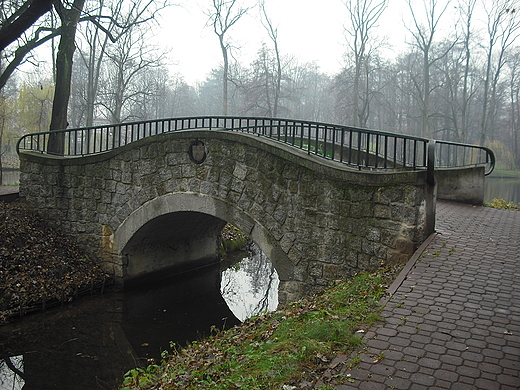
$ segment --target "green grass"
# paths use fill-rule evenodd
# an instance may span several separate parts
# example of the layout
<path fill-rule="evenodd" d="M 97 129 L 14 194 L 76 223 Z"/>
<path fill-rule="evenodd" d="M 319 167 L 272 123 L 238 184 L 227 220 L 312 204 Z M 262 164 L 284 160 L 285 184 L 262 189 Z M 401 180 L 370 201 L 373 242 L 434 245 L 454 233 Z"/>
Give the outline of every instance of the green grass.
<path fill-rule="evenodd" d="M 381 272 L 372 274 L 361 274 L 350 281 L 339 281 L 321 293 L 288 305 L 274 312 L 254 317 L 246 321 L 240 326 L 224 331 L 213 329 L 213 335 L 207 339 L 196 342 L 186 348 L 165 355 L 161 366 L 154 365 L 147 369 L 133 369 L 126 374 L 122 389 L 249 389 L 280 389 L 285 384 L 296 384 L 304 380 L 312 381 L 321 370 L 328 365 L 337 353 L 345 353 L 358 348 L 363 341 L 354 334 L 358 329 L 365 329 L 379 319 L 378 302 L 385 292 L 390 273 Z"/>

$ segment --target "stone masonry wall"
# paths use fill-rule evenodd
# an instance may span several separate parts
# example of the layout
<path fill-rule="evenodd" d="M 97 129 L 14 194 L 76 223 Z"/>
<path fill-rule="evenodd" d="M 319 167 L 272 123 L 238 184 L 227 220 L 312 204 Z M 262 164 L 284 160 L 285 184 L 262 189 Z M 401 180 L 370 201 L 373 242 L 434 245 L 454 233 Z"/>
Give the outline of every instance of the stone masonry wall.
<path fill-rule="evenodd" d="M 288 301 L 327 285 L 329 281 L 348 277 L 361 270 L 373 270 L 381 265 L 406 261 L 433 229 L 432 217 L 429 212 L 433 200 L 425 183 L 425 172 L 377 173 L 363 173 L 268 140 L 238 133 L 211 131 L 194 131 L 157 136 L 136 142 L 114 151 L 100 155 L 80 158 L 46 157 L 29 153 L 21 153 L 21 177 L 20 194 L 53 224 L 74 238 L 103 263 L 108 272 L 123 277 L 121 253 L 114 253 L 114 233 L 131 213 L 160 196 L 179 193 L 202 194 L 226 204 L 236 212 L 252 219 L 268 231 L 271 239 L 286 256 L 273 262 L 274 266 L 291 270 L 281 272 L 280 301 Z M 201 164 L 194 163 L 188 154 L 189 145 L 197 139 L 205 144 L 208 158 Z M 239 220 L 230 222 L 241 228 Z"/>

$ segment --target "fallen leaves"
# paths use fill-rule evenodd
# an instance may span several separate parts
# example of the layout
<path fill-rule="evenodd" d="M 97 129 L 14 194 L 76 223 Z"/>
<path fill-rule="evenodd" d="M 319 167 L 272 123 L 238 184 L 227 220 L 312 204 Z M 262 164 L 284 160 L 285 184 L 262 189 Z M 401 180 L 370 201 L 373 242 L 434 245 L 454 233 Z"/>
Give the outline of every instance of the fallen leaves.
<path fill-rule="evenodd" d="M 0 324 L 15 314 L 21 314 L 35 304 L 44 309 L 47 302 L 56 301 L 62 302 L 70 300 L 82 290 L 88 289 L 92 290 L 94 284 L 102 283 L 106 276 L 101 269 L 76 246 L 62 234 L 52 228 L 38 215 L 21 202 L 9 203 L 0 202 Z"/>

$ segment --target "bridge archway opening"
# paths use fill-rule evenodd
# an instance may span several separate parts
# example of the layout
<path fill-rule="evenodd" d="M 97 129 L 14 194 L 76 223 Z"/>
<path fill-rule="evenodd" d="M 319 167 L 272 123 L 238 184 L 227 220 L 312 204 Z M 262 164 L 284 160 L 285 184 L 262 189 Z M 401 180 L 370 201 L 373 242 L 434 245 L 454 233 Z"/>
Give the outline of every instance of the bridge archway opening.
<path fill-rule="evenodd" d="M 247 214 L 221 200 L 204 195 L 191 193 L 176 193 L 162 196 L 144 204 L 133 212 L 114 232 L 114 249 L 119 253 L 125 284 L 130 284 L 172 275 L 210 265 L 220 261 L 221 240 L 221 232 L 226 223 L 230 223 L 243 231 L 255 243 L 257 247 L 273 266 L 279 281 L 289 280 L 291 267 L 287 256 L 278 245 L 271 233 Z"/>
<path fill-rule="evenodd" d="M 226 222 L 212 215 L 190 211 L 179 211 L 158 216 L 142 225 L 128 241 L 122 252 L 126 278 L 130 281 L 152 274 L 157 277 L 188 271 L 218 262 L 219 242 L 219 235 Z"/>

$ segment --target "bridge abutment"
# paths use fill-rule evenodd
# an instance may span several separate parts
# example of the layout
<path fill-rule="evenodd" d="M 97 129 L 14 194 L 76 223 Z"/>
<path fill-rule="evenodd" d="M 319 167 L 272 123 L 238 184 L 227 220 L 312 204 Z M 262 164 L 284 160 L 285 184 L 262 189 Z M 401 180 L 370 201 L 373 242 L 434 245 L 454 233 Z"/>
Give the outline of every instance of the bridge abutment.
<path fill-rule="evenodd" d="M 191 131 L 154 136 L 99 155 L 69 158 L 43 156 L 27 152 L 21 153 L 21 181 L 20 194 L 54 225 L 72 237 L 101 262 L 108 273 L 122 279 L 173 266 L 186 267 L 199 265 L 218 251 L 217 234 L 225 222 L 232 223 L 251 236 L 273 263 L 280 277 L 279 297 L 281 302 L 291 301 L 325 286 L 332 280 L 347 278 L 360 271 L 374 270 L 380 266 L 406 261 L 433 229 L 435 194 L 427 183 L 425 171 L 406 171 L 389 173 L 356 171 L 336 162 L 323 159 L 271 140 L 245 134 L 225 131 Z M 206 154 L 201 162 L 193 158 L 193 145 L 202 145 Z"/>

